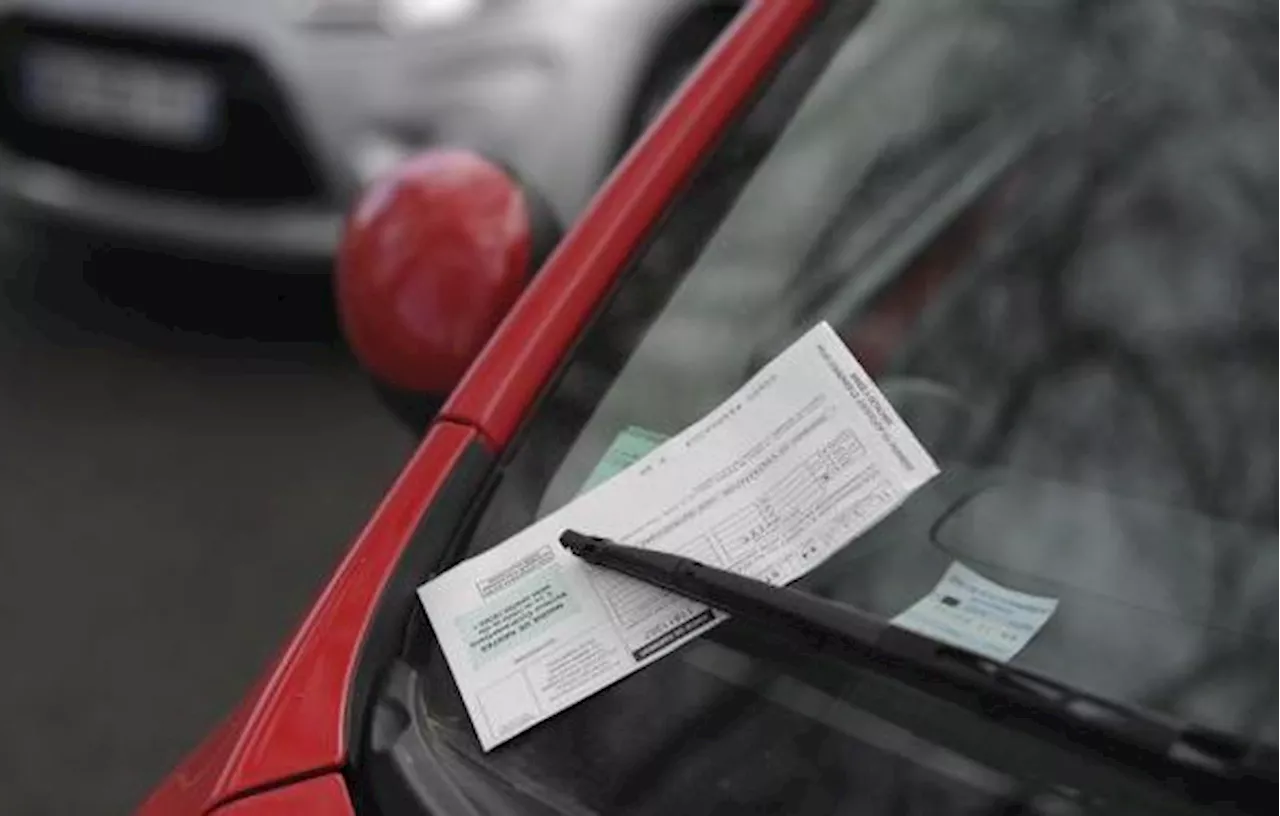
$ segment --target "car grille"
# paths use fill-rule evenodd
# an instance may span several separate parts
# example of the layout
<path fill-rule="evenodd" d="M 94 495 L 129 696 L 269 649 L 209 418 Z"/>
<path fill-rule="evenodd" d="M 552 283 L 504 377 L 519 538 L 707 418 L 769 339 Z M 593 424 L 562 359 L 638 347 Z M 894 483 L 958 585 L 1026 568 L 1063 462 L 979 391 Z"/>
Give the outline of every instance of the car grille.
<path fill-rule="evenodd" d="M 319 198 L 322 192 L 319 174 L 283 97 L 262 65 L 250 54 L 233 46 L 85 26 L 70 26 L 23 18 L 0 19 L 0 143 L 14 153 L 129 186 L 187 194 L 219 201 L 253 203 L 295 202 Z M 106 51 L 183 63 L 206 71 L 220 83 L 222 128 L 219 140 L 202 149 L 181 149 L 84 132 L 30 119 L 20 108 L 17 62 L 25 46 L 36 42 Z"/>

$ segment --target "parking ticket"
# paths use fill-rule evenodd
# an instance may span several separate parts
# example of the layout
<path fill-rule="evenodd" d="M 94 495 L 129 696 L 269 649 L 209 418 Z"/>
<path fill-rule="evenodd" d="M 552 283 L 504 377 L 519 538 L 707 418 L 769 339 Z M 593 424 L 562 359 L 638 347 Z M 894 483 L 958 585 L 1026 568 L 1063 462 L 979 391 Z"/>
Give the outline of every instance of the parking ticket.
<path fill-rule="evenodd" d="M 775 584 L 790 583 L 850 543 L 937 474 L 937 466 L 831 328 L 824 322 L 805 334 L 708 415 L 671 439 L 626 437 L 599 485 L 497 546 L 455 566 L 419 588 L 419 595 L 483 748 L 487 751 L 660 658 L 727 619 L 725 613 L 628 577 L 585 564 L 559 545 L 559 534 L 570 528 L 635 546 L 674 553 Z"/>

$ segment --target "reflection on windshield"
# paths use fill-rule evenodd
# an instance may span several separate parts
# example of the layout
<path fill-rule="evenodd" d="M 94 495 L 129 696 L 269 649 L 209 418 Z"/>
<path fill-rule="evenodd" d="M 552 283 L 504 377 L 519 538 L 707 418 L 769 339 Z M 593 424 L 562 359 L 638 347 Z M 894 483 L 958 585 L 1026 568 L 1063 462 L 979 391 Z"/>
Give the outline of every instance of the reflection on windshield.
<path fill-rule="evenodd" d="M 526 430 L 471 546 L 481 550 L 575 496 L 612 442 L 628 427 L 669 434 L 695 420 L 813 322 L 828 319 L 874 371 L 884 391 L 944 468 L 943 476 L 805 581 L 806 588 L 890 618 L 921 597 L 956 560 L 1016 590 L 1059 599 L 1058 613 L 1016 661 L 1091 692 L 1254 739 L 1276 740 L 1277 544 L 1277 131 L 1274 3 L 1183 0 L 883 3 L 845 43 L 759 165 L 744 160 L 727 184 L 737 197 L 720 223 L 706 224 L 710 208 L 678 207 Z M 845 671 L 771 660 L 732 627 L 657 664 L 477 762 L 585 812 L 994 813 L 1136 811 L 1116 789 L 1091 790 L 1050 808 L 1054 762 L 996 730 L 892 692 Z M 449 751 L 470 755 L 467 726 L 437 659 L 427 701 Z M 698 252 L 688 265 L 669 262 L 689 245 Z M 913 735 L 905 753 L 883 734 Z"/>
<path fill-rule="evenodd" d="M 611 426 L 614 413 L 641 413 L 666 431 L 690 421 L 689 407 L 705 410 L 797 335 L 799 329 L 823 318 L 829 296 L 850 287 L 866 292 L 902 273 L 912 259 L 960 209 L 969 206 L 1017 152 L 1042 114 L 1036 85 L 1001 61 L 984 59 L 991 44 L 1010 36 L 1003 16 L 940 11 L 928 4 L 904 4 L 872 16 L 842 51 L 810 93 L 767 160 L 754 175 L 665 310 L 657 327 L 649 332 L 597 412 L 596 425 Z M 687 397 L 673 404 L 649 384 L 660 382 Z M 939 200 L 951 209 L 926 213 Z M 568 497 L 552 487 L 553 504 Z M 986 104 L 991 99 L 1005 99 L 1003 106 Z"/>

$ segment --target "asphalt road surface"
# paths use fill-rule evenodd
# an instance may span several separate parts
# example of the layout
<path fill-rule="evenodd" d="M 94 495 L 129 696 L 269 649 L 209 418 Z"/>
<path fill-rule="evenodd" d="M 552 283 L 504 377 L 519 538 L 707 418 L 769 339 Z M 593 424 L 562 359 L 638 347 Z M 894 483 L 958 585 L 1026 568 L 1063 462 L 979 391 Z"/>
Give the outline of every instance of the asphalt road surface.
<path fill-rule="evenodd" d="M 42 248 L 0 223 L 0 695 L 0 810 L 13 814 L 126 813 L 233 706 L 279 647 L 410 452 L 414 441 L 377 404 L 337 340 L 323 276 L 275 275 L 109 251 Z"/>

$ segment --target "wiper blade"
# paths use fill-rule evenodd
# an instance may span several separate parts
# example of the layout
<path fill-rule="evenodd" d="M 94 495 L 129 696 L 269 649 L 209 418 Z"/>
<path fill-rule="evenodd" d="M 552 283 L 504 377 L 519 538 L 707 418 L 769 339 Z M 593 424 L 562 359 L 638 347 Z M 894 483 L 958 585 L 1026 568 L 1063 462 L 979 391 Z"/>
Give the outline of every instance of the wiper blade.
<path fill-rule="evenodd" d="M 1277 796 L 1277 753 L 1274 745 L 1246 742 L 1224 732 L 1172 722 L 1086 693 L 1034 672 L 1015 668 L 897 627 L 865 612 L 787 587 L 776 586 L 675 555 L 632 547 L 567 530 L 559 540 L 571 552 L 590 564 L 606 568 L 698 601 L 743 620 L 787 634 L 789 642 L 806 651 L 863 665 L 921 690 L 972 707 L 1010 727 L 1029 732 L 1071 749 L 1120 761 L 1190 795 L 1216 801 L 1231 800 L 1251 810 L 1265 806 L 1269 814 Z"/>

